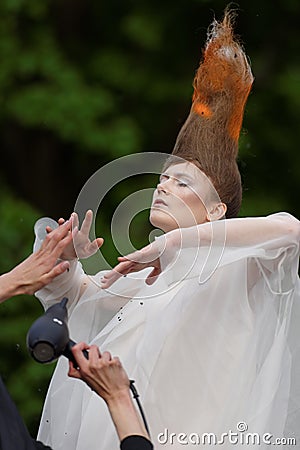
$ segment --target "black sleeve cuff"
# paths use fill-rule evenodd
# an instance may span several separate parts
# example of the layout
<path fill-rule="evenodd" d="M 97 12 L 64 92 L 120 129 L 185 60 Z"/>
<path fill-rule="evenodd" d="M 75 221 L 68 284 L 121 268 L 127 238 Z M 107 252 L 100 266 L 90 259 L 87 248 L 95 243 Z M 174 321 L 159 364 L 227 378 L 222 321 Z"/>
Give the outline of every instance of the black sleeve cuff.
<path fill-rule="evenodd" d="M 42 442 L 38 441 L 34 441 L 35 449 L 38 450 L 52 450 L 51 447 L 44 445 Z"/>
<path fill-rule="evenodd" d="M 153 450 L 153 446 L 151 442 L 149 440 L 142 436 L 137 435 L 133 435 L 127 437 L 121 441 L 120 449 L 123 450 Z"/>

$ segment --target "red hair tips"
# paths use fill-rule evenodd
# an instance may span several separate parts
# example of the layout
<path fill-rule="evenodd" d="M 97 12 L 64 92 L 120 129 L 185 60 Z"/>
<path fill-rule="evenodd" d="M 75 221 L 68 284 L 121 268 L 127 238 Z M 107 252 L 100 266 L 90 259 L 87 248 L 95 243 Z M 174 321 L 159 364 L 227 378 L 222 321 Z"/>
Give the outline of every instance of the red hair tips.
<path fill-rule="evenodd" d="M 237 215 L 240 207 L 242 195 L 241 181 L 236 160 L 238 153 L 238 141 L 242 125 L 244 109 L 253 81 L 253 76 L 246 56 L 241 46 L 234 36 L 233 31 L 234 13 L 227 9 L 221 22 L 214 21 L 209 28 L 207 40 L 200 65 L 196 73 L 193 84 L 194 88 L 191 111 L 177 138 L 172 154 L 193 162 L 210 177 L 221 199 L 227 206 L 227 212 L 226 217 L 233 217 Z"/>

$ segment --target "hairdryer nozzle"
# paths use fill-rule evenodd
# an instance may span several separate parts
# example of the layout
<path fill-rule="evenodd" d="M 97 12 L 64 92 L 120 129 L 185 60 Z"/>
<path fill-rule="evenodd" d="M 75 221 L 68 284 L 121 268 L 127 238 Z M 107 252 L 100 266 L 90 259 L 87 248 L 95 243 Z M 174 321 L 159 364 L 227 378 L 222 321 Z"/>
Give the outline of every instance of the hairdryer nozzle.
<path fill-rule="evenodd" d="M 62 355 L 66 356 L 70 360 L 77 366 L 77 363 L 72 353 L 71 348 L 75 345 L 74 341 L 70 340 L 67 319 L 68 319 L 66 305 L 68 301 L 68 298 L 64 297 L 61 302 L 52 306 L 39 318 L 33 323 L 27 334 L 27 347 L 32 357 L 38 362 L 43 364 L 52 362 Z M 88 353 L 85 349 L 83 352 L 84 356 L 88 359 Z"/>
<path fill-rule="evenodd" d="M 37 362 L 42 363 L 48 363 L 54 361 L 56 358 L 55 351 L 52 345 L 48 342 L 38 341 L 32 349 L 30 349 L 30 352 L 32 356 Z"/>
<path fill-rule="evenodd" d="M 69 332 L 67 324 L 67 312 L 66 305 L 68 301 L 68 298 L 63 298 L 61 302 L 52 306 L 46 311 L 44 315 L 37 319 L 32 325 L 27 334 L 27 347 L 32 357 L 37 361 L 41 363 L 47 363 L 56 360 L 64 351 L 69 341 Z"/>

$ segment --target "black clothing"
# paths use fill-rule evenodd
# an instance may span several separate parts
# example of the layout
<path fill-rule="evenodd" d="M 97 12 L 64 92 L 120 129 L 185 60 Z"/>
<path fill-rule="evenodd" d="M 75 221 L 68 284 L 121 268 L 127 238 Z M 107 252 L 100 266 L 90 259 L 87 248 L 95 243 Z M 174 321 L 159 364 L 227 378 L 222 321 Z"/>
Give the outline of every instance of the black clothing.
<path fill-rule="evenodd" d="M 135 435 L 131 436 L 129 436 L 122 440 L 120 446 L 121 450 L 152 450 L 153 446 L 151 442 L 147 439 L 141 436 Z"/>
<path fill-rule="evenodd" d="M 47 446 L 31 437 L 19 413 L 6 388 L 0 376 L 0 450 L 51 450 L 51 447 Z M 153 446 L 149 440 L 141 436 L 134 435 L 126 438 L 122 441 L 120 446 L 121 450 L 152 450 Z"/>
<path fill-rule="evenodd" d="M 6 388 L 0 376 L 0 450 L 52 450 L 48 447 L 39 442 L 35 441 L 30 435 L 15 405 L 6 389 Z"/>

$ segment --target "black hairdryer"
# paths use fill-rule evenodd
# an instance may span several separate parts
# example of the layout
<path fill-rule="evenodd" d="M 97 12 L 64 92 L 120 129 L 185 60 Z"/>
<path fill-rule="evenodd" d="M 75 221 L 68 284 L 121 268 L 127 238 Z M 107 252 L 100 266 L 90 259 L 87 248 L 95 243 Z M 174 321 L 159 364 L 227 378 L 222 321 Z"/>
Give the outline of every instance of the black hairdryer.
<path fill-rule="evenodd" d="M 52 306 L 46 311 L 44 315 L 37 319 L 32 325 L 27 334 L 27 347 L 32 357 L 39 363 L 50 363 L 62 355 L 63 355 L 73 362 L 74 367 L 78 368 L 78 364 L 75 359 L 71 350 L 71 349 L 76 343 L 69 338 L 69 332 L 67 323 L 68 315 L 66 305 L 68 301 L 68 298 L 64 297 L 61 302 Z M 139 395 L 134 385 L 134 381 L 130 379 L 130 388 L 136 400 L 144 422 L 147 431 L 149 431 L 145 416 L 141 405 L 138 399 Z M 88 359 L 88 352 L 84 349 L 83 352 L 84 356 Z"/>
<path fill-rule="evenodd" d="M 32 325 L 27 334 L 27 347 L 32 357 L 39 363 L 50 363 L 54 361 L 59 357 L 63 355 L 73 362 L 74 366 L 77 367 L 78 365 L 72 353 L 71 349 L 76 343 L 69 338 L 69 331 L 67 323 L 68 318 L 68 314 L 66 306 L 68 298 L 64 297 L 61 302 L 48 308 L 44 315 L 37 319 Z M 84 356 L 88 359 L 88 353 L 85 349 L 83 352 Z"/>

